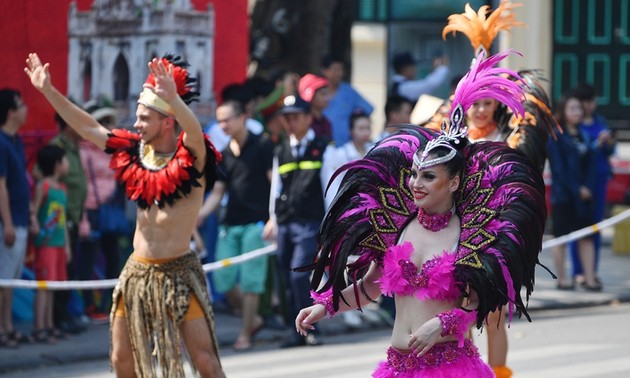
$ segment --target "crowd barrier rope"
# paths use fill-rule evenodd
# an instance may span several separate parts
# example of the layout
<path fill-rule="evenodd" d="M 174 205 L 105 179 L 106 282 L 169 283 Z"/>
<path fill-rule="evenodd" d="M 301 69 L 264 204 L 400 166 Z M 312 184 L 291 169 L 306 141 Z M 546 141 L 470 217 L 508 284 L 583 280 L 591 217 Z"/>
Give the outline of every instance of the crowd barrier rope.
<path fill-rule="evenodd" d="M 67 290 L 80 289 L 104 289 L 113 288 L 119 280 L 117 279 L 87 280 L 63 281 L 43 281 L 15 279 L 0 279 L 0 287 L 7 287 L 25 289 Z M 277 248 L 275 244 L 271 244 L 262 248 L 256 249 L 239 256 L 205 264 L 203 265 L 203 269 L 206 273 L 230 266 L 239 264 L 246 261 L 262 256 L 271 254 L 275 252 Z"/>
<path fill-rule="evenodd" d="M 116 279 L 94 280 L 70 281 L 44 281 L 13 279 L 0 279 L 0 287 L 5 287 L 31 289 L 64 290 L 75 289 L 105 289 L 114 287 L 118 280 Z M 612 226 L 626 219 L 630 218 L 630 208 L 616 215 L 595 224 L 559 237 L 542 242 L 542 251 L 556 246 L 566 244 L 597 232 L 601 230 Z M 268 246 L 248 252 L 242 255 L 210 263 L 204 264 L 203 269 L 206 273 L 234 265 L 262 256 L 274 253 L 277 246 L 273 243 Z"/>
<path fill-rule="evenodd" d="M 592 225 L 559 237 L 542 242 L 542 251 L 556 246 L 566 244 L 573 241 L 598 232 L 603 229 L 610 227 L 626 219 L 630 218 L 630 209 L 623 211 L 623 212 Z"/>

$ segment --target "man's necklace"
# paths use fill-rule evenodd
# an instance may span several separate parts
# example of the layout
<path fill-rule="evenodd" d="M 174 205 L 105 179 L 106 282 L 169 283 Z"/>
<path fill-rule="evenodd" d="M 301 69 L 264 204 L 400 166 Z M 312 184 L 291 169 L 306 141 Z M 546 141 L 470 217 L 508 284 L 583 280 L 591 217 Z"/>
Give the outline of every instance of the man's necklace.
<path fill-rule="evenodd" d="M 165 167 L 168 163 L 173 157 L 176 151 L 168 153 L 157 153 L 152 147 L 141 142 L 139 146 L 139 153 L 141 162 L 144 167 L 150 170 L 159 170 Z"/>

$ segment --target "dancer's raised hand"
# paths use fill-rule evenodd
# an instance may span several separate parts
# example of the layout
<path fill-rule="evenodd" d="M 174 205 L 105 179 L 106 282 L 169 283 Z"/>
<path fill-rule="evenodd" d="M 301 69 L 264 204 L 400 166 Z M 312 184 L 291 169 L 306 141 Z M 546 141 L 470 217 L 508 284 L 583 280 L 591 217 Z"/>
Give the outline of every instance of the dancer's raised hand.
<path fill-rule="evenodd" d="M 169 103 L 178 96 L 176 83 L 173 77 L 173 65 L 171 64 L 166 65 L 162 59 L 155 58 L 147 64 L 155 79 L 155 86 L 145 82 L 144 86 L 153 90 L 155 94 Z"/>
<path fill-rule="evenodd" d="M 42 92 L 52 87 L 51 80 L 51 76 L 49 70 L 49 63 L 43 64 L 40 59 L 36 53 L 30 53 L 26 61 L 26 66 L 24 69 L 24 71 L 29 77 L 33 86 Z"/>

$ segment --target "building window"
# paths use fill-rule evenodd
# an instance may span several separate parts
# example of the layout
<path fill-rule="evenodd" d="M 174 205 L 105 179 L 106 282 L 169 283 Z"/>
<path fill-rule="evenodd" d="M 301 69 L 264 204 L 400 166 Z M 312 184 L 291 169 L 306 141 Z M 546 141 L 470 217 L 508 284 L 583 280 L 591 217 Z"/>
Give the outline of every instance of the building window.
<path fill-rule="evenodd" d="M 184 58 L 186 57 L 186 51 L 185 47 L 186 45 L 184 41 L 177 41 L 176 44 L 176 54 Z"/>
<path fill-rule="evenodd" d="M 121 52 L 117 58 L 114 67 L 113 77 L 114 93 L 114 101 L 126 101 L 129 96 L 129 68 L 125 58 Z"/>
<path fill-rule="evenodd" d="M 91 98 L 92 72 L 92 62 L 89 58 L 85 60 L 83 69 L 82 78 L 83 85 L 82 92 L 82 96 L 81 101 L 83 102 L 87 101 Z"/>

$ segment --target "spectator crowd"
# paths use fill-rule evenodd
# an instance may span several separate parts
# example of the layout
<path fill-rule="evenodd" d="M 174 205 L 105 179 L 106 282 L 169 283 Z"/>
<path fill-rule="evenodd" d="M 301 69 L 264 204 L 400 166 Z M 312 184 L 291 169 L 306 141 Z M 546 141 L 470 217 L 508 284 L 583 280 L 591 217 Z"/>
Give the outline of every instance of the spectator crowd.
<path fill-rule="evenodd" d="M 214 119 L 203 129 L 223 155 L 219 178 L 197 215 L 198 235 L 191 235 L 191 244 L 205 263 L 241 255 L 274 242 L 278 246 L 275 255 L 264 256 L 208 274 L 215 309 L 228 311 L 242 318 L 242 328 L 233 347 L 238 351 L 253 348 L 255 335 L 263 327 L 286 327 L 288 336 L 281 347 L 319 345 L 317 328 L 304 337 L 292 331 L 290 327 L 299 310 L 311 304 L 309 273 L 292 269 L 309 265 L 317 255 L 317 231 L 342 177 L 328 183 L 338 168 L 367 154 L 375 136 L 384 137 L 396 131 L 398 125 L 410 123 L 410 114 L 420 95 L 433 92 L 450 78 L 446 60 L 437 57 L 434 72 L 422 80 L 415 80 L 415 59 L 408 53 L 400 53 L 393 60 L 396 75 L 384 108 L 385 125 L 373 126 L 370 116 L 375 108 L 351 84 L 344 82 L 346 62 L 333 56 L 324 57 L 320 73 L 297 74 L 283 71 L 268 78 L 252 78 L 223 88 Z M 24 147 L 19 131 L 27 119 L 27 107 L 18 91 L 7 88 L 0 90 L 0 278 L 20 278 L 28 270 L 36 280 L 85 280 L 117 277 L 130 252 L 134 205 L 126 199 L 108 166 L 109 155 L 84 140 L 59 117 L 55 117 L 59 134 L 38 150 L 34 169 L 27 169 Z M 602 220 L 605 212 L 606 181 L 612 175 L 609 160 L 616 145 L 603 117 L 596 112 L 597 95 L 591 85 L 581 84 L 558 100 L 554 113 L 558 130 L 555 138 L 550 138 L 547 147 L 553 183 L 551 195 L 553 234 L 559 236 Z M 0 291 L 0 347 L 10 347 L 32 342 L 52 343 L 85 330 L 85 319 L 97 323 L 108 322 L 112 290 L 37 290 L 33 300 L 33 326 L 30 335 L 17 332 L 12 321 L 12 289 L 3 287 Z M 574 290 L 579 285 L 590 291 L 603 290 L 597 271 L 601 240 L 597 234 L 569 246 L 573 269 L 570 275 L 565 274 L 565 252 L 562 246 L 553 251 L 560 290 Z M 116 128 L 116 112 L 104 101 L 90 101 L 82 107 L 107 128 Z M 359 317 L 349 314 L 345 319 L 349 327 L 374 319 L 369 316 Z M 381 303 L 381 315 L 392 318 L 391 304 Z"/>

